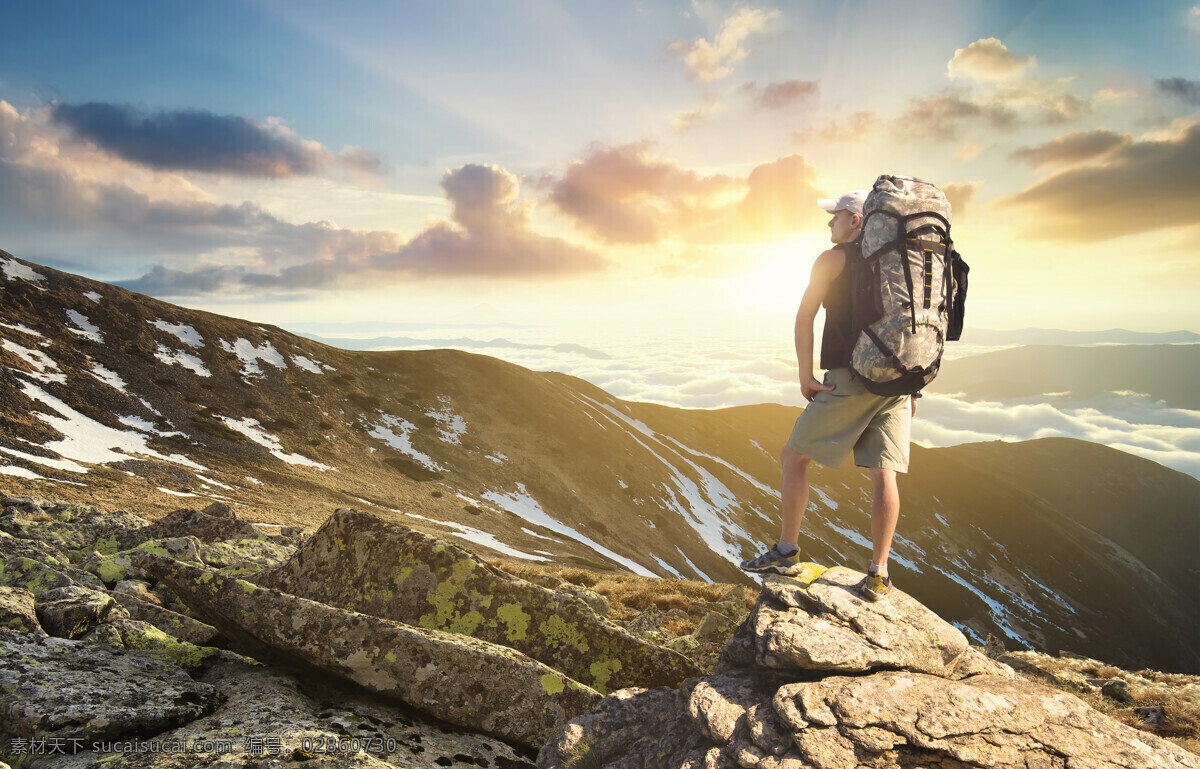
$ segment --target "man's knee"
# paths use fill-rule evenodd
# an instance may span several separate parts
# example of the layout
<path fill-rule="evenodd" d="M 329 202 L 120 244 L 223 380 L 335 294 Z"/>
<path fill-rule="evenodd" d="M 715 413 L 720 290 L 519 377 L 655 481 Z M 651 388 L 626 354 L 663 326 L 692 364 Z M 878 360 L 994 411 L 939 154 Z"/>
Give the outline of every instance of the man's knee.
<path fill-rule="evenodd" d="M 789 445 L 785 445 L 781 451 L 781 463 L 785 469 L 793 469 L 798 470 L 806 468 L 811 460 L 810 458 L 796 451 Z"/>
<path fill-rule="evenodd" d="M 882 468 L 870 468 L 870 476 L 874 488 L 876 492 L 887 489 L 892 489 L 896 487 L 896 472 L 894 469 Z"/>

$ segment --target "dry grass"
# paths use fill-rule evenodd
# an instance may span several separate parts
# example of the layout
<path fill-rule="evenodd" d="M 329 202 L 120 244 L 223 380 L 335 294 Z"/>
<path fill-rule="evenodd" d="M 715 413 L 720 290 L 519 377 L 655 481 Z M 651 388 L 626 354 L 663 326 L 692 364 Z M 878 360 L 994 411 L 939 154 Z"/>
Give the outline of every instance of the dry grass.
<path fill-rule="evenodd" d="M 1200 754 L 1200 676 L 1159 672 L 1150 670 L 1127 671 L 1092 659 L 1055 657 L 1035 652 L 1016 652 L 1009 656 L 1042 672 L 1031 676 L 1078 696 L 1095 709 L 1127 725 L 1165 738 L 1193 753 Z M 1121 704 L 1102 694 L 1094 684 L 1089 684 L 1088 680 L 1123 680 L 1133 701 L 1129 704 Z M 1160 706 L 1166 714 L 1162 722 L 1154 726 L 1144 723 L 1134 709 Z"/>

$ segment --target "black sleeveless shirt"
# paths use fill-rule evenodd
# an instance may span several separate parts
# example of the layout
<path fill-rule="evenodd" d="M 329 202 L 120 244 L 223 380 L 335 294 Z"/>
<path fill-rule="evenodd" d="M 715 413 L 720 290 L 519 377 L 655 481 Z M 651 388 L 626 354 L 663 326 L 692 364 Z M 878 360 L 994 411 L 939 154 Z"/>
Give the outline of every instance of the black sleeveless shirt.
<path fill-rule="evenodd" d="M 844 267 L 831 283 L 822 303 L 825 310 L 825 320 L 821 344 L 820 367 L 826 370 L 849 367 L 856 337 L 851 306 L 851 296 L 853 260 L 861 257 L 861 238 L 850 243 L 838 244 L 833 247 L 841 251 L 845 258 Z"/>

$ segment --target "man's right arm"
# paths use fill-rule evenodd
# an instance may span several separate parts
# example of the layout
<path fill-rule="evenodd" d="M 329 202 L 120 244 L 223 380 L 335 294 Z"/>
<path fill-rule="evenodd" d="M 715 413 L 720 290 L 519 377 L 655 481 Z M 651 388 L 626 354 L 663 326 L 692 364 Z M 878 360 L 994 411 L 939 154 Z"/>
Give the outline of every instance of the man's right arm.
<path fill-rule="evenodd" d="M 799 377 L 804 397 L 810 402 L 819 391 L 833 390 L 832 386 L 825 385 L 814 377 L 814 325 L 817 312 L 832 283 L 844 268 L 845 255 L 839 250 L 831 249 L 821 254 L 813 265 L 809 284 L 803 296 L 796 316 L 794 332 Z"/>

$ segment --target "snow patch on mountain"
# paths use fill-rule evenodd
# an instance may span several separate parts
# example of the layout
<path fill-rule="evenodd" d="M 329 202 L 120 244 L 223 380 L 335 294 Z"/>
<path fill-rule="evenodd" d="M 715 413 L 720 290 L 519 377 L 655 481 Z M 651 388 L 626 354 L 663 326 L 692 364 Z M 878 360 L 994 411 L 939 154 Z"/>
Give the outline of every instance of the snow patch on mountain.
<path fill-rule="evenodd" d="M 199 358 L 183 351 L 172 349 L 163 344 L 159 343 L 155 353 L 157 359 L 167 365 L 178 365 L 202 377 L 212 377 L 211 373 Z"/>
<path fill-rule="evenodd" d="M 20 372 L 43 383 L 66 383 L 66 374 L 60 371 L 57 363 L 42 351 L 30 349 L 6 339 L 0 339 L 0 348 L 11 352 L 33 368 L 34 372 Z"/>
<path fill-rule="evenodd" d="M 98 328 L 85 316 L 73 309 L 69 309 L 65 312 L 73 325 L 66 328 L 72 333 L 94 342 L 103 343 L 103 336 Z"/>
<path fill-rule="evenodd" d="M 446 469 L 438 464 L 432 457 L 416 449 L 412 443 L 411 434 L 417 430 L 416 426 L 405 419 L 384 414 L 380 418 L 384 424 L 373 426 L 368 435 L 382 441 L 394 449 L 416 461 L 431 471 L 442 471 Z"/>
<path fill-rule="evenodd" d="M 279 369 L 286 369 L 287 365 L 283 357 L 268 340 L 257 346 L 243 338 L 238 338 L 233 344 L 221 339 L 221 346 L 225 351 L 235 354 L 243 364 L 242 369 L 243 377 L 259 378 L 265 375 L 258 364 L 260 360 Z"/>
<path fill-rule="evenodd" d="M 31 268 L 12 259 L 0 257 L 0 272 L 2 272 L 7 280 L 13 280 L 20 279 L 35 284 L 45 280 L 44 276 L 36 272 Z M 46 290 L 44 287 L 36 286 L 41 289 Z"/>
<path fill-rule="evenodd" d="M 196 348 L 203 347 L 204 343 L 202 337 L 192 326 L 184 324 L 176 324 L 160 319 L 158 319 L 149 323 L 159 329 L 173 335 L 183 343 L 191 347 Z"/>
<path fill-rule="evenodd" d="M 250 417 L 238 419 L 221 415 L 220 420 L 228 427 L 240 433 L 252 441 L 268 449 L 271 455 L 289 464 L 310 467 L 325 471 L 335 469 L 299 454 L 283 452 L 280 438 L 265 431 L 261 426 L 258 420 Z"/>

